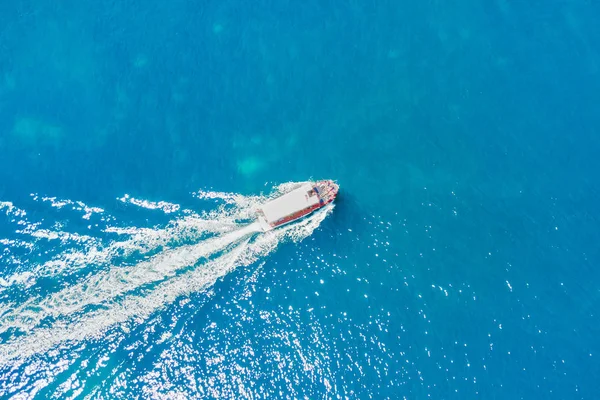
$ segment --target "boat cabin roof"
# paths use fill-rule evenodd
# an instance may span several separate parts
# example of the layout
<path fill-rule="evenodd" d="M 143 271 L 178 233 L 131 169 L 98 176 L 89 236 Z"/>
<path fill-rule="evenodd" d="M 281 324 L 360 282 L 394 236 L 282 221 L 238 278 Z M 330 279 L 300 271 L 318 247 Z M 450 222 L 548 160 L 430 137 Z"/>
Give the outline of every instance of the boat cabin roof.
<path fill-rule="evenodd" d="M 308 183 L 281 196 L 264 204 L 261 209 L 268 223 L 273 223 L 285 217 L 315 205 L 319 203 L 320 199 L 318 195 L 315 191 L 312 184 Z"/>

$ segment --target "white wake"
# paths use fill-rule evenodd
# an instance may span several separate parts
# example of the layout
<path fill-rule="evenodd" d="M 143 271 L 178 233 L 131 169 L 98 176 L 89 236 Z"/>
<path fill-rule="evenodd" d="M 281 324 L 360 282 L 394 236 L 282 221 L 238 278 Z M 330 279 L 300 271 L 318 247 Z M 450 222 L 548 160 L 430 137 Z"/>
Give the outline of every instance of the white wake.
<path fill-rule="evenodd" d="M 62 342 L 78 341 L 102 335 L 109 328 L 119 326 L 125 330 L 181 297 L 208 288 L 218 279 L 236 267 L 249 265 L 268 255 L 282 242 L 287 240 L 298 241 L 310 235 L 332 209 L 331 205 L 298 222 L 263 234 L 256 223 L 240 225 L 239 220 L 252 218 L 255 207 L 268 199 L 262 196 L 253 197 L 213 192 L 198 192 L 197 197 L 203 199 L 215 199 L 224 203 L 215 210 L 201 215 L 189 212 L 166 228 L 157 230 L 152 233 L 135 228 L 123 233 L 128 239 L 95 249 L 97 254 L 85 256 L 73 250 L 68 257 L 54 260 L 56 268 L 50 268 L 47 263 L 34 267 L 27 280 L 35 280 L 42 276 L 60 276 L 85 266 L 88 261 L 98 264 L 108 263 L 108 267 L 76 283 L 45 296 L 33 296 L 21 304 L 4 304 L 0 309 L 0 334 L 8 335 L 8 340 L 0 345 L 0 365 L 46 352 Z M 164 246 L 177 234 L 199 239 L 198 243 L 168 247 L 147 259 L 130 266 L 111 265 L 114 249 L 119 247 L 127 249 L 144 247 L 133 244 L 142 242 L 148 251 Z M 141 201 L 132 202 L 130 197 L 126 197 L 131 204 L 152 209 L 153 203 Z M 287 184 L 279 187 L 274 195 L 284 192 L 296 184 Z M 23 285 L 23 281 L 3 279 L 9 285 Z M 21 213 L 20 218 L 26 215 L 11 204 L 12 212 Z M 170 213 L 177 209 L 161 203 Z M 196 229 L 189 229 L 195 223 Z"/>

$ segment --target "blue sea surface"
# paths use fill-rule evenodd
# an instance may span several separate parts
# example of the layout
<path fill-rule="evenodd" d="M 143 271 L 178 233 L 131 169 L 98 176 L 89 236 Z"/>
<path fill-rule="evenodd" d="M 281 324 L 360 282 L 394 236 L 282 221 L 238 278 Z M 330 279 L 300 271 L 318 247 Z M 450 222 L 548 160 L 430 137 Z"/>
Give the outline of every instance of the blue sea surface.
<path fill-rule="evenodd" d="M 154 398 L 595 399 L 600 391 L 600 229 L 600 4 L 586 0 L 515 2 L 496 0 L 481 3 L 422 1 L 167 1 L 51 2 L 17 0 L 0 2 L 0 398 Z M 284 229 L 268 233 L 244 234 L 255 208 L 270 197 L 308 179 L 335 179 L 341 187 L 336 204 Z"/>

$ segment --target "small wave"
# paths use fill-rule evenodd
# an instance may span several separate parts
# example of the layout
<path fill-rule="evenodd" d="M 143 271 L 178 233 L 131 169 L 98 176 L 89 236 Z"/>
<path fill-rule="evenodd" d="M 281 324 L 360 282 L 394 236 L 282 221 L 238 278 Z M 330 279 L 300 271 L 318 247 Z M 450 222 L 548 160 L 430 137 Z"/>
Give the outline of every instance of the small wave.
<path fill-rule="evenodd" d="M 55 197 L 44 197 L 37 194 L 31 194 L 32 199 L 35 201 L 41 200 L 43 202 L 48 202 L 51 206 L 55 208 L 60 209 L 66 206 L 71 206 L 71 209 L 77 211 L 83 211 L 84 213 L 81 219 L 88 220 L 95 214 L 102 214 L 106 211 L 104 209 L 97 207 L 91 207 L 80 201 L 75 201 L 62 199 L 58 199 Z"/>
<path fill-rule="evenodd" d="M 163 201 L 158 202 L 154 202 L 146 200 L 141 199 L 137 199 L 127 194 L 126 193 L 123 197 L 116 199 L 124 203 L 132 204 L 144 208 L 154 210 L 158 209 L 162 211 L 167 214 L 173 213 L 179 211 L 180 207 L 179 205 Z"/>

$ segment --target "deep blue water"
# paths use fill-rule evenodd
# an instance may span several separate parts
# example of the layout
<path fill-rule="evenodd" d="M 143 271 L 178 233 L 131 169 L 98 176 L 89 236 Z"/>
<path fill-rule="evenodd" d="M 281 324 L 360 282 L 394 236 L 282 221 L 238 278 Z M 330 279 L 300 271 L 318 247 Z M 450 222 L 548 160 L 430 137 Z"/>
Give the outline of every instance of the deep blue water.
<path fill-rule="evenodd" d="M 599 250 L 600 152 L 600 6 L 590 1 L 447 3 L 431 1 L 206 1 L 45 2 L 16 0 L 0 3 L 0 398 L 65 398 L 72 396 L 99 398 L 403 398 L 594 399 L 600 391 Z M 236 228 L 229 218 L 247 210 L 244 202 L 281 184 L 309 179 L 336 178 L 342 189 L 335 208 L 298 240 L 283 236 L 269 239 L 270 251 L 259 252 L 243 241 L 191 262 L 181 261 L 185 250 L 204 245 L 219 232 L 194 226 L 209 216 L 223 232 Z M 103 280 L 121 270 L 145 271 L 161 255 L 165 261 L 156 281 L 144 275 Z M 238 194 L 234 205 L 216 192 Z M 252 256 L 246 263 L 232 256 L 243 251 Z M 204 284 L 196 287 L 191 277 L 202 275 Z"/>

